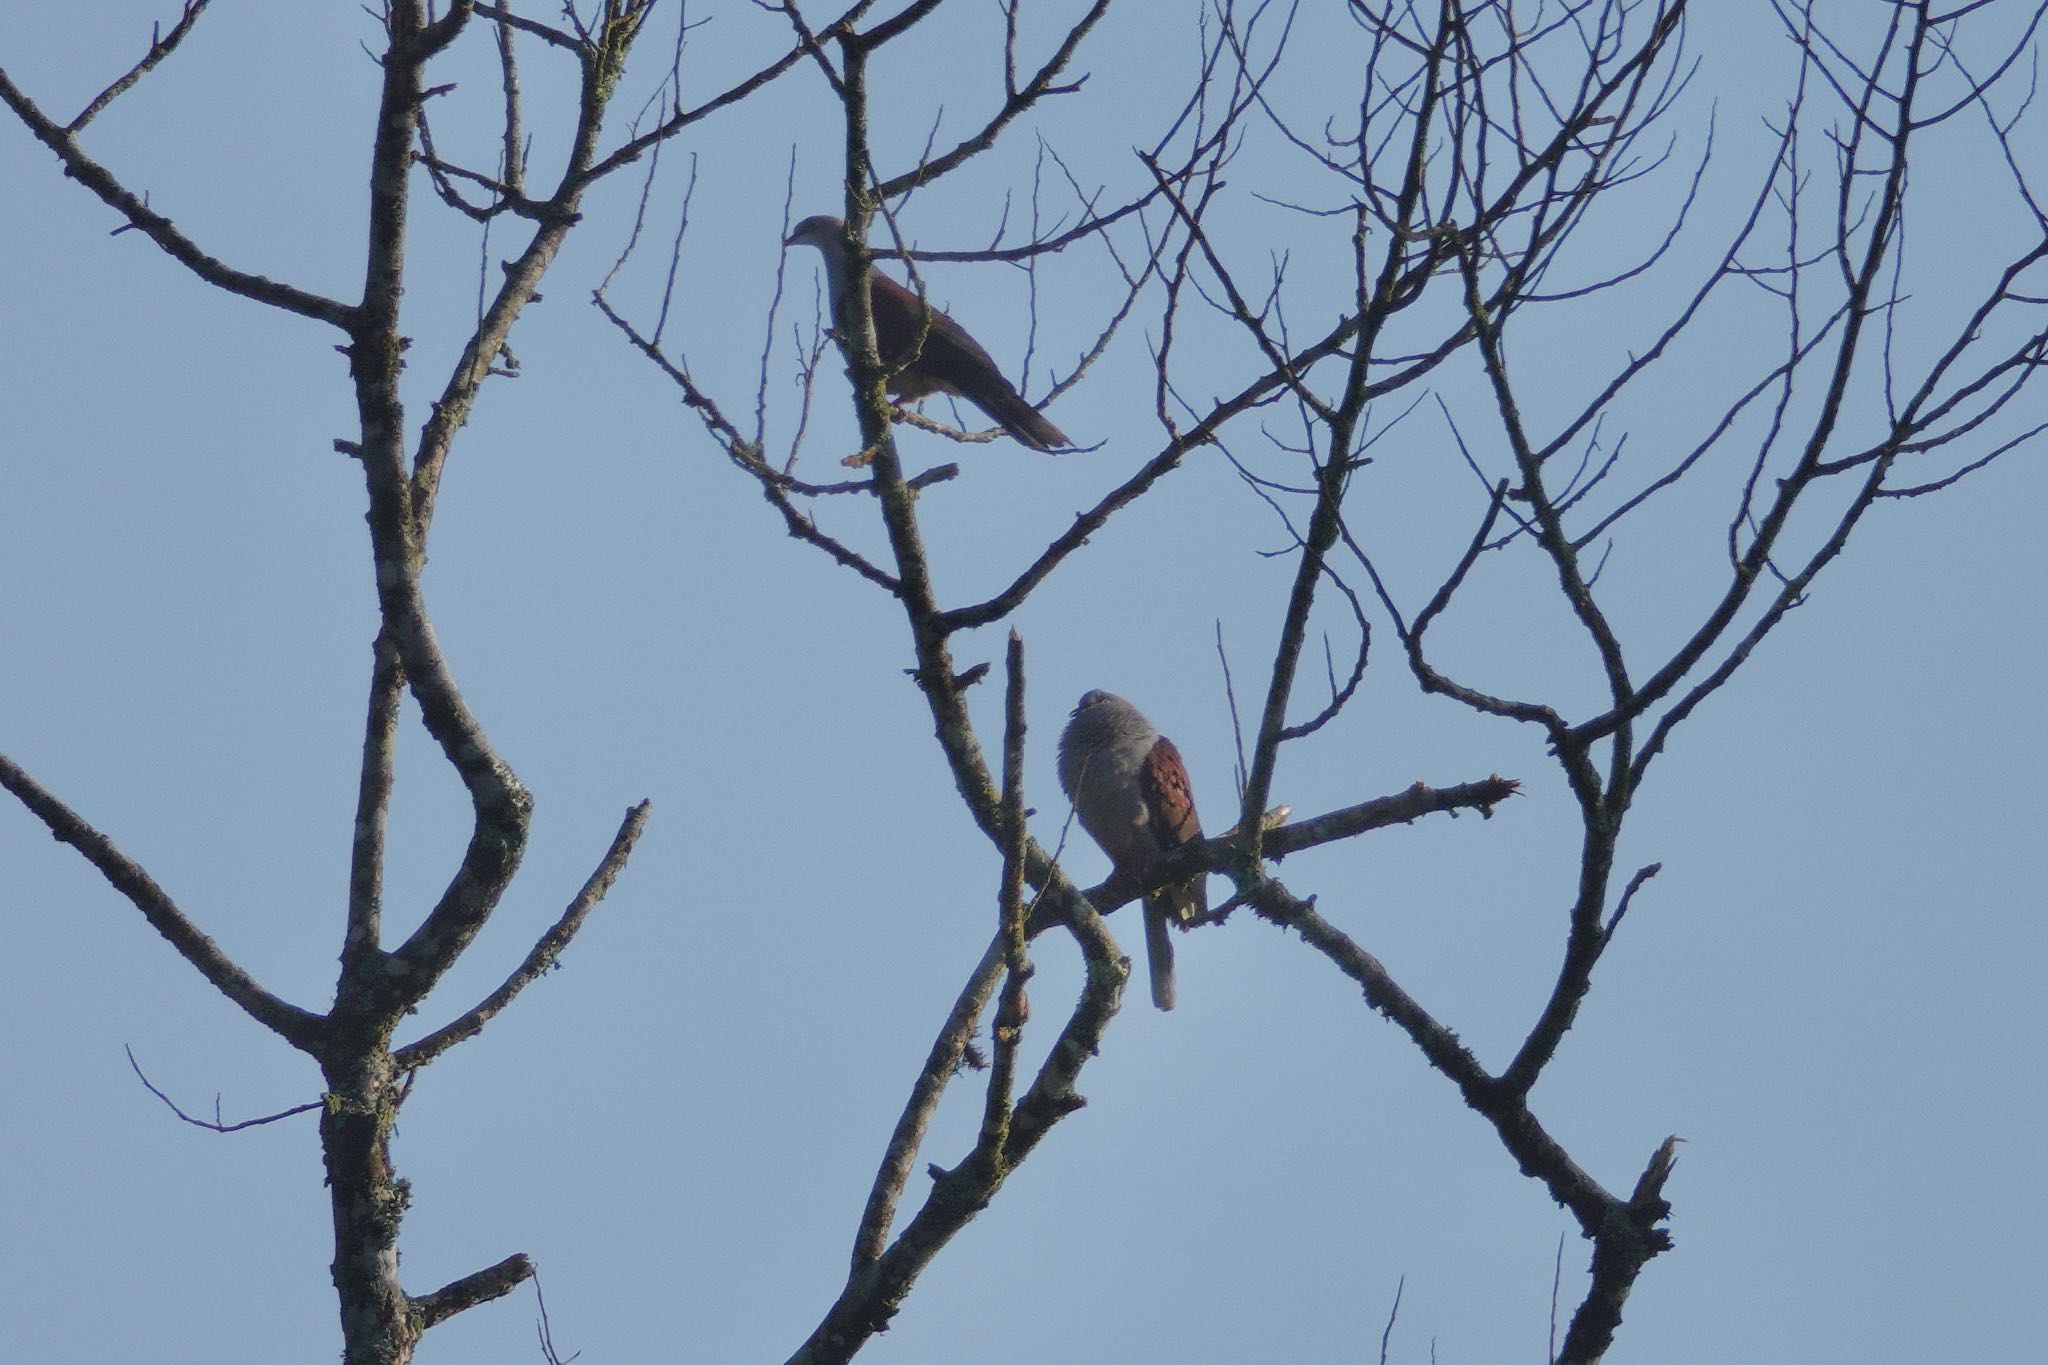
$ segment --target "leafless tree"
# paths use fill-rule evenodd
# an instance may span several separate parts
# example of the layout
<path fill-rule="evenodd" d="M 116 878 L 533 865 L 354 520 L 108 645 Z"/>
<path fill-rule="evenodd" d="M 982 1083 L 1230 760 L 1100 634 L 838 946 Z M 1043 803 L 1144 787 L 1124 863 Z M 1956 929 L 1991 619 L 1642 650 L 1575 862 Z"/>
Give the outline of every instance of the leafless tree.
<path fill-rule="evenodd" d="M 655 9 L 652 0 L 604 0 L 588 22 L 571 6 L 565 28 L 537 22 L 500 7 L 455 0 L 440 14 L 418 0 L 393 0 L 382 8 L 381 88 L 368 189 L 367 265 L 359 299 L 332 299 L 222 262 L 87 152 L 82 136 L 93 119 L 166 59 L 200 21 L 208 0 L 188 0 L 174 26 L 154 33 L 144 56 L 74 117 L 60 122 L 2 71 L 0 98 L 76 180 L 208 285 L 334 328 L 349 360 L 359 432 L 335 444 L 364 468 L 380 626 L 374 642 L 350 881 L 334 1005 L 322 1014 L 278 998 L 225 955 L 134 860 L 19 766 L 0 758 L 0 780 L 60 839 L 75 846 L 209 982 L 257 1021 L 317 1062 L 325 1079 L 319 1126 L 335 1225 L 333 1271 L 348 1362 L 391 1364 L 410 1360 L 423 1333 L 456 1313 L 509 1292 L 533 1274 L 521 1253 L 427 1293 L 409 1293 L 399 1280 L 398 1235 L 410 1188 L 391 1168 L 389 1136 L 418 1070 L 477 1032 L 557 959 L 623 869 L 649 813 L 645 802 L 632 807 L 594 871 L 555 923 L 500 986 L 456 1017 L 395 1047 L 397 1030 L 481 931 L 517 871 L 527 842 L 531 797 L 470 709 L 434 634 L 420 578 L 446 462 L 486 380 L 509 354 L 508 336 L 573 226 L 589 187 L 796 66 L 803 43 L 704 102 L 609 144 L 602 123 L 628 57 Z M 509 220 L 524 234 L 416 436 L 409 436 L 399 388 L 409 342 L 398 330 L 417 160 L 445 202 L 480 221 Z M 470 797 L 474 827 L 459 868 L 423 922 L 400 945 L 386 946 L 381 930 L 384 864 L 401 702 L 407 693 Z M 495 42 L 502 71 L 502 135 L 498 163 L 488 175 L 443 159 L 435 150 L 427 117 L 428 67 L 463 39 Z M 576 103 L 553 114 L 570 132 L 568 153 L 551 185 L 535 186 L 526 167 L 526 115 L 515 51 L 518 38 L 538 39 L 576 66 Z"/>
<path fill-rule="evenodd" d="M 1019 87 L 983 136 L 904 168 L 877 166 L 868 140 L 871 57 L 935 7 L 920 6 L 812 49 L 844 110 L 847 239 L 858 249 L 874 223 L 910 260 L 1029 259 L 1094 235 L 1156 307 L 1157 450 L 985 601 L 946 603 L 921 544 L 918 489 L 950 466 L 908 479 L 891 433 L 888 379 L 860 290 L 839 322 L 887 546 L 878 564 L 799 507 L 829 490 L 791 477 L 803 428 L 780 464 L 767 460 L 762 426 L 745 437 L 652 339 L 612 311 L 635 344 L 660 361 L 736 464 L 759 480 L 791 532 L 897 599 L 909 626 L 917 678 L 961 798 L 1003 862 L 1005 921 L 943 1026 L 897 1126 L 857 1233 L 847 1287 L 794 1360 L 844 1361 L 892 1315 L 921 1269 L 1077 1100 L 1074 1083 L 1120 1005 L 1125 963 L 1099 917 L 1133 898 L 1129 886 L 1074 887 L 1024 825 L 1018 786 L 1023 649 L 1011 636 L 1002 774 L 984 758 L 951 642 L 964 630 L 1003 622 L 1104 525 L 1210 445 L 1228 457 L 1291 537 L 1295 568 L 1241 780 L 1237 827 L 1158 865 L 1149 887 L 1202 867 L 1231 877 L 1239 905 L 1298 933 L 1404 1033 L 1593 1243 L 1591 1283 L 1554 1358 L 1600 1360 L 1640 1271 L 1670 1244 L 1665 1196 L 1678 1139 L 1662 1140 L 1630 1183 L 1611 1188 L 1555 1140 L 1529 1104 L 1652 863 L 1617 881 L 1616 846 L 1652 759 L 1793 608 L 1877 501 L 1934 493 L 2039 435 L 2019 404 L 2048 347 L 2048 319 L 2028 284 L 2048 235 L 2015 248 L 1937 343 L 1906 329 L 1901 269 L 1909 163 L 1945 123 L 1974 118 L 2005 155 L 2011 193 L 2046 227 L 2011 137 L 2028 92 L 2003 89 L 2034 43 L 2041 14 L 2001 13 L 1987 44 L 1979 6 L 1893 5 L 1865 51 L 1828 35 L 1809 6 L 1780 5 L 1775 16 L 1804 61 L 1746 215 L 1664 325 L 1579 368 L 1576 395 L 1524 384 L 1512 342 L 1660 267 L 1692 215 L 1705 158 L 1665 224 L 1641 235 L 1639 259 L 1593 271 L 1571 253 L 1586 223 L 1643 178 L 1687 174 L 1658 140 L 1687 78 L 1683 0 L 1419 5 L 1352 0 L 1363 78 L 1346 100 L 1277 90 L 1295 12 L 1274 3 L 1213 6 L 1200 90 L 1158 145 L 1135 156 L 1145 175 L 1115 208 L 1074 186 L 1069 229 L 981 252 L 904 250 L 905 225 L 1012 113 Z M 1287 824 L 1266 814 L 1283 745 L 1312 745 L 1358 693 L 1372 636 L 1361 575 L 1420 688 L 1484 716 L 1541 729 L 1575 799 L 1582 840 L 1555 986 L 1510 1059 L 1489 1067 L 1360 944 L 1272 874 L 1273 858 L 1438 811 L 1490 810 L 1518 789 L 1500 777 L 1413 789 Z M 1645 504 L 1676 483 L 1733 465 L 1742 475 L 1726 517 L 1726 573 L 1680 641 L 1647 666 L 1595 591 L 1605 557 Z M 1428 402 L 1474 478 L 1470 539 L 1420 600 L 1403 602 L 1375 546 L 1351 529 L 1346 504 L 1373 447 Z M 1549 699 L 1450 671 L 1427 644 L 1485 562 L 1535 558 L 1567 608 L 1554 648 L 1592 656 L 1605 696 Z M 1258 281 L 1210 231 L 1230 202 L 1223 175 L 1250 141 L 1276 139 L 1323 175 L 1323 208 L 1271 204 L 1349 242 L 1350 290 L 1294 289 L 1281 268 Z M 1742 289 L 1776 301 L 1759 355 L 1695 435 L 1630 443 L 1618 432 L 1639 392 L 1696 382 L 1667 358 L 1718 295 Z M 889 1236 L 929 1119 L 1000 985 L 983 1125 L 975 1147 L 936 1176 L 918 1212 Z M 1088 962 L 1090 983 L 1025 1094 L 1011 1097 L 1027 937 L 1064 927 Z M 1320 703 L 1300 696 L 1300 656 L 1333 597 L 1356 647 Z M 1294 436 L 1241 432 L 1248 416 L 1278 403 L 1292 409 Z M 1057 49 L 1061 62 L 1101 9 L 1098 4 Z"/>
<path fill-rule="evenodd" d="M 677 386 L 727 462 L 757 484 L 783 530 L 892 599 L 908 627 L 910 669 L 961 801 L 985 838 L 1000 913 L 912 1085 L 852 1234 L 848 1280 L 790 1359 L 842 1362 L 886 1326 L 931 1261 L 1081 1100 L 1077 1082 L 1120 1010 L 1130 965 L 1104 918 L 1146 888 L 1074 885 L 1023 797 L 1025 646 L 1013 629 L 1005 662 L 1000 763 L 987 757 L 969 699 L 989 670 L 955 657 L 963 632 L 1006 623 L 1104 527 L 1196 459 L 1228 459 L 1243 477 L 1250 528 L 1276 518 L 1294 565 L 1243 755 L 1234 828 L 1160 861 L 1145 887 L 1218 872 L 1235 888 L 1208 925 L 1244 910 L 1295 932 L 1401 1031 L 1592 1242 L 1591 1283 L 1553 1356 L 1600 1360 L 1641 1271 L 1664 1250 L 1676 1138 L 1657 1142 L 1633 1176 L 1595 1175 L 1554 1137 L 1530 1104 L 1635 896 L 1658 867 L 1618 868 L 1617 841 L 1653 758 L 1788 616 L 1878 501 L 1935 494 L 2039 435 L 2022 401 L 2048 346 L 2039 275 L 2048 229 L 2014 142 L 2042 11 L 2022 4 L 1891 5 L 1866 42 L 1832 34 L 1806 4 L 1776 7 L 1802 72 L 1741 220 L 1661 324 L 1575 366 L 1575 388 L 1529 382 L 1548 322 L 1677 271 L 1706 157 L 1689 173 L 1663 141 L 1688 78 L 1685 0 L 1557 0 L 1543 4 L 1350 0 L 1356 83 L 1344 91 L 1284 82 L 1294 10 L 1220 0 L 1202 12 L 1199 67 L 1119 186 L 1085 186 L 1047 149 L 1064 189 L 1029 196 L 1026 229 L 976 249 L 921 245 L 962 168 L 1005 154 L 1034 114 L 1081 89 L 1076 69 L 1111 1 L 1078 4 L 1059 26 L 1002 5 L 1001 88 L 967 137 L 889 166 L 870 141 L 875 54 L 918 39 L 938 0 L 854 4 L 823 21 L 792 0 L 758 4 L 779 54 L 686 104 L 679 58 L 626 134 L 607 136 L 603 118 L 657 5 L 611 0 L 543 23 L 504 3 L 386 4 L 362 295 L 332 299 L 223 263 L 85 150 L 86 126 L 177 48 L 207 5 L 193 0 L 136 65 L 65 122 L 0 71 L 0 98 L 84 187 L 206 284 L 334 328 L 348 357 L 360 428 L 337 446 L 363 466 L 378 607 L 340 976 L 324 1014 L 281 1000 L 220 951 L 136 863 L 26 771 L 0 758 L 0 783 L 95 866 L 215 988 L 322 1068 L 320 1126 L 334 1213 L 334 1274 L 348 1362 L 406 1362 L 426 1329 L 531 1277 L 523 1254 L 419 1295 L 400 1284 L 397 1235 L 410 1192 L 389 1161 L 390 1129 L 421 1068 L 476 1033 L 554 962 L 623 869 L 649 811 L 638 804 L 560 918 L 500 987 L 452 1020 L 397 1044 L 405 1019 L 483 929 L 520 865 L 531 799 L 471 711 L 436 640 L 420 578 L 445 465 L 490 376 L 515 369 L 509 335 L 600 181 L 647 163 L 642 212 L 661 190 L 657 154 L 778 80 L 823 80 L 838 102 L 853 278 L 894 257 L 922 292 L 920 261 L 1002 260 L 1034 270 L 1070 251 L 1100 251 L 1123 283 L 1051 392 L 1065 393 L 1142 318 L 1151 341 L 1157 445 L 984 599 L 953 602 L 926 554 L 921 496 L 956 470 L 908 471 L 894 432 L 901 422 L 963 435 L 893 406 L 866 288 L 855 287 L 834 332 L 852 378 L 860 446 L 829 480 L 798 476 L 826 340 L 821 328 L 801 347 L 802 409 L 771 453 L 769 377 L 783 360 L 770 319 L 750 428 L 692 370 L 697 321 L 675 309 L 674 280 L 699 267 L 679 234 L 655 288 L 637 289 L 640 230 L 596 298 L 627 341 Z M 1511 1056 L 1491 1064 L 1274 866 L 1285 855 L 1440 813 L 1493 812 L 1521 783 L 1461 774 L 1297 819 L 1273 805 L 1281 757 L 1325 747 L 1368 670 L 1374 621 L 1392 632 L 1417 687 L 1480 716 L 1540 730 L 1561 771 L 1582 831 L 1554 986 Z M 2012 196 L 2041 231 L 1983 269 L 1981 293 L 1947 312 L 1914 313 L 1903 254 L 1912 165 L 1925 143 L 1963 128 L 2000 149 Z M 409 434 L 398 388 L 409 345 L 398 324 L 415 168 L 448 208 L 519 240 L 423 422 Z M 387 948 L 380 918 L 394 745 L 406 695 L 468 791 L 475 818 L 461 866 L 417 931 Z M 1602 594 L 1602 566 L 1668 488 L 1726 475 L 1725 568 L 1674 644 L 1635 636 Z M 1429 642 L 1496 563 L 1556 580 L 1556 652 L 1591 660 L 1598 692 L 1546 694 L 1446 663 Z M 1412 565 L 1359 529 L 1355 498 L 1378 445 L 1432 441 L 1470 503 L 1465 536 Z M 1725 294 L 1766 302 L 1753 364 L 1695 430 L 1628 440 L 1622 429 L 1698 400 L 1699 373 L 1671 360 Z M 431 66 L 457 43 L 491 43 L 502 78 L 494 163 L 482 170 L 433 138 Z M 519 51 L 535 49 L 577 72 L 574 107 L 552 112 L 568 150 L 549 184 L 531 176 Z M 1242 212 L 1350 262 L 1342 290 L 1247 261 L 1225 223 Z M 1683 187 L 1632 261 L 1587 263 L 1586 226 L 1642 185 Z M 983 1089 L 978 1135 L 904 1212 L 940 1098 L 977 1067 Z M 1087 968 L 1083 994 L 1055 1025 L 1030 1019 L 1031 945 L 1051 931 L 1071 941 Z M 1262 199 L 1245 148 L 1294 159 L 1318 185 L 1314 202 Z M 1319 697 L 1304 695 L 1301 655 L 1316 634 L 1353 641 Z M 1032 1029 L 1054 1033 L 1028 1079 L 1019 1058 Z M 994 1004 L 986 1056 L 974 1040 Z"/>

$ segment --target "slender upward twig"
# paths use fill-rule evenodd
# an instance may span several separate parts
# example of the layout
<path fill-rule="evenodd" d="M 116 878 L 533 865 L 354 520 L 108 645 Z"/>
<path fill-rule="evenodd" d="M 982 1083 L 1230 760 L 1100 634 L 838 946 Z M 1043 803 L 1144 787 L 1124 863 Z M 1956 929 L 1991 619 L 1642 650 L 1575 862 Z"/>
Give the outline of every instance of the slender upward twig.
<path fill-rule="evenodd" d="M 211 0 L 184 0 L 181 15 L 169 32 L 153 31 L 151 44 L 142 59 L 100 93 L 64 127 L 64 132 L 75 135 L 117 98 L 131 88 L 175 49 L 190 31 Z"/>

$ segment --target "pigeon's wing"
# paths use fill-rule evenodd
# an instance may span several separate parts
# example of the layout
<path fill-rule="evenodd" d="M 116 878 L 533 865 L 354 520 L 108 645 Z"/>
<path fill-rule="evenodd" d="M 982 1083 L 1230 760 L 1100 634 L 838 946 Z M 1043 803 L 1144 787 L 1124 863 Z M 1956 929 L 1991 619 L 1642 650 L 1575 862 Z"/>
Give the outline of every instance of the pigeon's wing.
<path fill-rule="evenodd" d="M 1203 837 L 1184 761 L 1172 740 L 1161 737 L 1146 758 L 1141 774 L 1142 791 L 1147 807 L 1150 825 L 1161 849 L 1170 849 Z"/>
<path fill-rule="evenodd" d="M 1171 741 L 1161 737 L 1148 755 L 1140 773 L 1140 789 L 1148 811 L 1148 829 L 1160 848 L 1166 851 L 1203 838 L 1184 761 Z M 1207 911 L 1206 876 L 1198 874 L 1186 882 L 1157 893 L 1158 908 L 1170 913 L 1173 922 L 1184 924 Z"/>
<path fill-rule="evenodd" d="M 1021 397 L 1005 378 L 991 356 L 957 321 L 935 307 L 928 310 L 915 293 L 880 272 L 871 272 L 871 296 L 881 357 L 891 367 L 902 366 L 891 387 L 901 397 L 913 400 L 941 391 L 967 399 L 1024 444 L 1039 449 L 1059 449 L 1072 445 L 1066 435 Z"/>

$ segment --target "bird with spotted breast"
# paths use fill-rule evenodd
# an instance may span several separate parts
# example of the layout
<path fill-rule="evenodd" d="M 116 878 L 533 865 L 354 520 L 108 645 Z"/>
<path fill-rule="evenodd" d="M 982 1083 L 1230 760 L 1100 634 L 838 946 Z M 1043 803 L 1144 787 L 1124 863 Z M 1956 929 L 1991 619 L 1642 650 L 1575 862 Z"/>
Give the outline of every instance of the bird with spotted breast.
<path fill-rule="evenodd" d="M 1129 701 L 1106 691 L 1091 690 L 1080 699 L 1059 741 L 1058 778 L 1084 828 L 1109 856 L 1117 872 L 1128 879 L 1143 879 L 1158 856 L 1203 837 L 1186 768 L 1179 752 Z M 1174 948 L 1167 926 L 1183 927 L 1208 909 L 1205 873 L 1148 894 L 1142 903 L 1151 991 L 1155 1007 L 1169 1011 L 1175 1004 Z"/>
<path fill-rule="evenodd" d="M 870 300 L 880 359 L 891 370 L 890 393 L 909 402 L 938 392 L 967 399 L 1022 444 L 1041 452 L 1070 448 L 1073 443 L 1007 381 L 988 352 L 955 320 L 876 268 L 869 271 Z M 847 325 L 847 295 L 851 272 L 842 219 L 818 214 L 801 221 L 785 240 L 783 245 L 816 247 L 823 257 L 833 318 L 842 329 Z"/>

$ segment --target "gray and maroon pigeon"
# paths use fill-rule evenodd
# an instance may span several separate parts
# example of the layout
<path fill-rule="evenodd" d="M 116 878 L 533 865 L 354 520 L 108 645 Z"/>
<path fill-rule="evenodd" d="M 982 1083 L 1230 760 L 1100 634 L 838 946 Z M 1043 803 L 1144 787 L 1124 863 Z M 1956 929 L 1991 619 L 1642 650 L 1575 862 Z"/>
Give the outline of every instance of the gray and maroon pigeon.
<path fill-rule="evenodd" d="M 881 361 L 895 372 L 889 385 L 893 395 L 911 402 L 937 392 L 951 394 L 971 402 L 1022 444 L 1044 452 L 1071 447 L 1068 437 L 1010 386 L 987 351 L 955 320 L 879 270 L 869 271 L 871 306 Z M 842 329 L 846 324 L 845 296 L 850 276 L 842 219 L 819 214 L 803 220 L 785 240 L 785 246 L 815 246 L 823 256 L 834 320 Z"/>
<path fill-rule="evenodd" d="M 1143 879 L 1159 855 L 1203 838 L 1187 772 L 1179 751 L 1128 700 L 1094 689 L 1082 697 L 1059 741 L 1058 777 L 1082 825 L 1109 856 L 1118 873 L 1129 879 Z M 1147 894 L 1143 909 L 1151 992 L 1155 1007 L 1169 1011 L 1175 1004 L 1174 951 L 1167 924 L 1184 925 L 1207 911 L 1206 875 Z"/>

